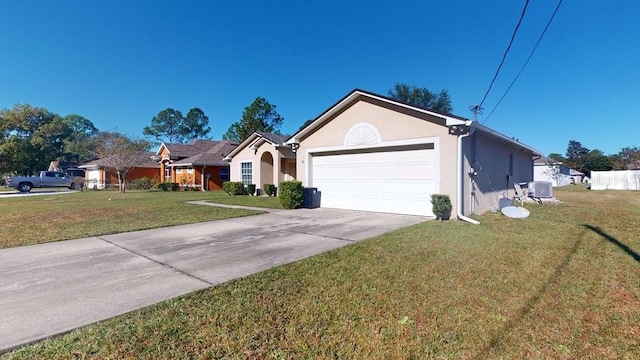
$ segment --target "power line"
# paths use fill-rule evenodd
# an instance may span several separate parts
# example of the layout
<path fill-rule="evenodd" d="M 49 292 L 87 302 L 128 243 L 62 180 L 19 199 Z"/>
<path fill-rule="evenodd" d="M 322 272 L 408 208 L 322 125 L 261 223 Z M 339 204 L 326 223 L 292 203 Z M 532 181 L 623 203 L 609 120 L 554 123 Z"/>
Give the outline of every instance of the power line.
<path fill-rule="evenodd" d="M 496 109 L 500 104 L 512 87 L 522 73 L 535 52 L 537 48 L 544 36 L 555 16 L 563 1 L 564 0 L 560 0 L 553 13 L 546 25 L 538 40 L 524 64 L 507 89 L 500 99 L 493 108 L 484 120 L 484 124 L 488 120 Z"/>
<path fill-rule="evenodd" d="M 529 0 L 526 0 L 525 4 L 523 9 L 519 20 L 515 28 L 510 41 L 504 53 L 501 61 L 489 86 L 482 100 L 478 106 L 481 107 L 486 99 L 505 61 L 508 53 L 514 41 L 517 32 L 520 26 L 525 14 L 527 7 L 529 3 Z"/>

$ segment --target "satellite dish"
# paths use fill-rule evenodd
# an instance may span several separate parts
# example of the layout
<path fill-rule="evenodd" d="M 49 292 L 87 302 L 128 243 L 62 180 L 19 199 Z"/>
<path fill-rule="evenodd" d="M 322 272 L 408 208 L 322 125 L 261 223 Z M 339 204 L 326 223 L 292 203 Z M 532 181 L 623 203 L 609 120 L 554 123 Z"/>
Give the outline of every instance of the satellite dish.
<path fill-rule="evenodd" d="M 511 206 L 506 206 L 501 209 L 501 212 L 506 216 L 510 218 L 527 218 L 530 214 L 530 213 L 527 209 L 523 207 Z"/>

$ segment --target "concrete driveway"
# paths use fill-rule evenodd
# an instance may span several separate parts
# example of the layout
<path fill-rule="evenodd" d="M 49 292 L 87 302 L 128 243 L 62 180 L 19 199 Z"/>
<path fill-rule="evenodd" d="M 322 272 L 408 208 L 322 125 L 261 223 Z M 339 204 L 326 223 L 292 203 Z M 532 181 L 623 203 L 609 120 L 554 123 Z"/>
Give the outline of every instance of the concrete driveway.
<path fill-rule="evenodd" d="M 184 294 L 334 249 L 390 231 L 428 220 L 422 217 L 362 212 L 320 208 L 277 211 L 262 215 L 103 236 L 0 250 L 0 354 L 17 347 Z"/>

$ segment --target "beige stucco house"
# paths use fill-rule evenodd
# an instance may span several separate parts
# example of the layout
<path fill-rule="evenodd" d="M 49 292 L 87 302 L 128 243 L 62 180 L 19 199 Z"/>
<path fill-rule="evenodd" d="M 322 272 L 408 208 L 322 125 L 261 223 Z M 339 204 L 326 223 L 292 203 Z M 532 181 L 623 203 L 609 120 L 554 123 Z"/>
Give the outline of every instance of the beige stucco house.
<path fill-rule="evenodd" d="M 295 170 L 295 179 L 302 181 L 304 186 L 316 188 L 320 194 L 320 206 L 325 207 L 432 216 L 431 194 L 445 194 L 450 196 L 453 206 L 452 216 L 471 221 L 466 215 L 483 213 L 493 207 L 497 209 L 499 199 L 504 196 L 514 197 L 513 183 L 533 181 L 533 160 L 541 154 L 534 149 L 478 123 L 453 115 L 440 113 L 405 104 L 377 94 L 355 89 L 282 144 L 268 143 L 270 154 L 281 166 L 272 173 L 273 183 L 294 177 L 292 173 L 282 177 L 283 168 Z M 237 148 L 235 156 L 231 156 L 231 179 L 239 180 L 245 175 L 250 162 L 252 175 L 262 179 L 262 172 L 256 172 L 264 144 L 245 142 Z M 295 166 L 290 163 L 295 158 Z"/>
<path fill-rule="evenodd" d="M 270 134 L 262 132 L 255 132 L 240 144 L 224 158 L 231 162 L 230 175 L 231 181 L 241 181 L 246 185 L 255 183 L 258 194 L 262 193 L 265 184 L 272 184 L 277 186 L 281 181 L 294 180 L 296 177 L 296 156 L 290 147 L 284 143 L 290 137 L 277 134 Z"/>

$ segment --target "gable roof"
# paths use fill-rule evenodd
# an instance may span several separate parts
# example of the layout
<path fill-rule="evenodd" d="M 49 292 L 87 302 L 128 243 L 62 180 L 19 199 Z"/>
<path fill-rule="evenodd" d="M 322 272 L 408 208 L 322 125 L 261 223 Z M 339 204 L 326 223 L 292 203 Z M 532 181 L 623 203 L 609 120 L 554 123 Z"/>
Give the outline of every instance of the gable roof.
<path fill-rule="evenodd" d="M 160 168 L 160 164 L 156 161 L 152 159 L 154 152 L 143 152 L 144 157 L 144 161 L 139 164 L 134 166 L 140 168 Z M 89 161 L 78 166 L 78 168 L 100 168 L 106 166 L 108 157 L 104 158 L 101 158 Z"/>
<path fill-rule="evenodd" d="M 285 146 L 285 142 L 290 137 L 286 135 L 267 133 L 257 131 L 252 134 L 239 145 L 224 158 L 228 161 L 234 156 L 242 150 L 248 146 L 259 146 L 266 142 L 276 147 Z"/>
<path fill-rule="evenodd" d="M 222 141 L 217 141 L 209 148 L 205 151 L 197 153 L 193 155 L 177 161 L 175 161 L 169 166 L 187 166 L 191 165 L 212 166 L 229 166 L 228 162 L 224 161 L 225 156 L 232 152 L 232 151 L 238 147 L 238 143 L 230 140 L 224 140 Z"/>
<path fill-rule="evenodd" d="M 485 126 L 466 118 L 451 114 L 447 114 L 405 103 L 399 101 L 385 96 L 359 89 L 355 89 L 326 110 L 305 127 L 299 130 L 287 140 L 285 144 L 290 145 L 297 144 L 304 138 L 318 128 L 359 101 L 366 101 L 375 105 L 385 107 L 392 110 L 405 112 L 413 116 L 447 127 L 460 126 L 469 127 L 481 132 L 499 141 L 510 145 L 516 148 L 521 149 L 536 155 L 541 155 L 540 152 L 518 141 Z"/>
<path fill-rule="evenodd" d="M 555 165 L 559 165 L 563 164 L 562 162 L 555 159 L 550 158 L 545 156 L 540 156 L 538 159 L 534 160 L 534 164 L 537 165 L 550 165 L 548 164 Z"/>

